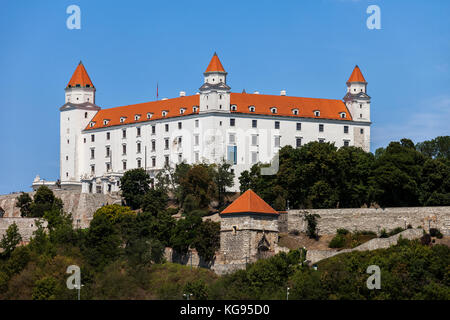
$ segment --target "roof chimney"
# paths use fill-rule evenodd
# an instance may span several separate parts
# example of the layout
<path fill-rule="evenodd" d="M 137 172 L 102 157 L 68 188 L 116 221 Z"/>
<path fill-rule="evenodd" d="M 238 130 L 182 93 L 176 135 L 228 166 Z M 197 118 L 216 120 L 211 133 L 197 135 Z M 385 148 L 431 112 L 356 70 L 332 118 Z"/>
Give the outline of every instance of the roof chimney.
<path fill-rule="evenodd" d="M 180 95 L 179 93 L 180 97 L 182 97 L 186 96 L 186 92 L 184 91 L 180 91 Z"/>
<path fill-rule="evenodd" d="M 281 90 L 280 93 L 281 96 L 286 96 L 286 90 Z"/>
<path fill-rule="evenodd" d="M 162 98 L 161 100 L 168 100 L 168 98 L 164 97 L 166 98 Z"/>
<path fill-rule="evenodd" d="M 259 94 L 261 92 L 258 91 L 254 91 L 254 94 Z"/>

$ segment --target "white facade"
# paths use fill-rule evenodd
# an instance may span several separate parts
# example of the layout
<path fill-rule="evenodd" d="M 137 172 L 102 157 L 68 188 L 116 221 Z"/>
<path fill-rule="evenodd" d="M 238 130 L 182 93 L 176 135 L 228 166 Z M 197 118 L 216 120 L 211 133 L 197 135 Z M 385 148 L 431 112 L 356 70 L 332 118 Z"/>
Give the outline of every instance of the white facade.
<path fill-rule="evenodd" d="M 82 191 L 104 193 L 118 191 L 120 178 L 126 170 L 141 167 L 146 169 L 152 177 L 163 168 L 167 160 L 173 165 L 182 161 L 192 164 L 199 162 L 216 163 L 224 159 L 231 162 L 235 177 L 233 190 L 239 190 L 238 178 L 242 171 L 250 169 L 257 162 L 270 163 L 281 147 L 288 145 L 296 147 L 312 141 L 333 142 L 338 148 L 345 145 L 362 147 L 365 151 L 370 151 L 370 99 L 365 92 L 366 85 L 348 83 L 348 92 L 344 100 L 353 120 L 329 119 L 317 117 L 295 117 L 287 115 L 269 114 L 257 114 L 231 111 L 230 89 L 226 83 L 226 72 L 207 72 L 198 96 L 200 112 L 127 124 L 110 126 L 88 129 L 91 121 L 100 109 L 93 103 L 95 96 L 95 88 L 76 88 L 77 91 L 86 89 L 86 93 L 81 92 L 78 96 L 80 103 L 73 103 L 73 90 L 69 102 L 66 91 L 66 103 L 61 109 L 61 184 L 82 184 Z M 357 95 L 352 94 L 351 89 L 362 90 Z"/>

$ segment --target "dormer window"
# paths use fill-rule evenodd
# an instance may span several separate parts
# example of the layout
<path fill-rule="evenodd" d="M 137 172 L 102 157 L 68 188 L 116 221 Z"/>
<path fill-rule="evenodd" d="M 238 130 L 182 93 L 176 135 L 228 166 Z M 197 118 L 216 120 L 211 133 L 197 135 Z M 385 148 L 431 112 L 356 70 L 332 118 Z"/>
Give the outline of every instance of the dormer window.
<path fill-rule="evenodd" d="M 253 106 L 249 106 L 249 111 L 251 112 L 255 112 L 255 107 Z"/>
<path fill-rule="evenodd" d="M 299 111 L 298 109 L 292 109 L 293 116 L 294 115 L 298 115 Z"/>
<path fill-rule="evenodd" d="M 277 108 L 275 107 L 273 107 L 270 109 L 272 114 L 276 114 L 277 112 Z"/>
<path fill-rule="evenodd" d="M 340 115 L 341 118 L 346 118 L 346 113 L 345 112 L 341 112 Z"/>
<path fill-rule="evenodd" d="M 136 114 L 134 118 L 135 121 L 138 121 L 140 119 L 141 115 L 137 114 Z"/>
<path fill-rule="evenodd" d="M 168 112 L 169 111 L 164 110 L 163 112 L 162 110 L 162 117 L 166 117 Z"/>
<path fill-rule="evenodd" d="M 120 123 L 124 123 L 126 119 L 126 117 L 120 117 Z"/>
<path fill-rule="evenodd" d="M 147 115 L 147 119 L 151 119 L 153 115 L 153 113 L 148 112 Z"/>
<path fill-rule="evenodd" d="M 89 127 L 93 127 L 95 124 L 94 120 L 93 122 L 92 120 L 89 125 L 91 126 Z"/>
<path fill-rule="evenodd" d="M 319 110 L 315 110 L 314 113 L 315 116 L 318 117 L 320 116 L 320 111 Z"/>
<path fill-rule="evenodd" d="M 198 112 L 198 106 L 193 106 L 193 111 L 194 113 Z"/>
<path fill-rule="evenodd" d="M 184 114 L 186 110 L 185 108 L 180 108 L 180 114 Z"/>
<path fill-rule="evenodd" d="M 86 88 L 89 88 L 91 86 L 88 84 L 86 84 Z"/>
<path fill-rule="evenodd" d="M 237 110 L 237 106 L 235 105 L 231 105 L 231 111 L 236 111 Z"/>
<path fill-rule="evenodd" d="M 81 85 L 80 84 L 76 84 L 76 87 L 81 87 Z"/>
<path fill-rule="evenodd" d="M 103 120 L 103 125 L 107 125 L 108 124 L 110 120 L 106 119 Z"/>

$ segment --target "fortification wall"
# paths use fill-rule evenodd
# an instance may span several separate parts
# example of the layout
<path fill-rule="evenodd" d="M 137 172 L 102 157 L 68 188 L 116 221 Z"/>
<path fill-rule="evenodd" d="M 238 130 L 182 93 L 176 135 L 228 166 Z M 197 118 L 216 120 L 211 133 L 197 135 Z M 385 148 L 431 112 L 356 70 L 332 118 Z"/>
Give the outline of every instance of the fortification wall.
<path fill-rule="evenodd" d="M 22 237 L 22 244 L 29 242 L 32 236 L 33 232 L 37 229 L 36 222 L 37 218 L 29 218 L 6 217 L 0 219 L 0 240 L 6 233 L 8 227 L 14 223 L 18 226 L 19 232 Z M 46 226 L 46 222 L 43 223 L 44 227 Z"/>
<path fill-rule="evenodd" d="M 317 226 L 319 234 L 335 234 L 338 228 L 344 228 L 351 231 L 362 230 L 373 231 L 379 233 L 382 229 L 391 230 L 397 227 L 406 228 L 409 224 L 414 228 L 420 226 L 427 231 L 430 228 L 438 228 L 444 235 L 450 235 L 450 206 L 444 207 L 414 207 L 392 208 L 377 209 L 373 208 L 339 209 L 322 209 L 290 210 L 288 213 L 287 223 L 289 232 L 296 230 L 302 232 L 306 232 L 307 224 L 303 218 L 304 212 L 320 215 Z"/>
<path fill-rule="evenodd" d="M 54 194 L 63 201 L 65 211 L 72 214 L 74 223 L 76 225 L 83 228 L 88 226 L 96 210 L 102 206 L 107 204 L 120 203 L 122 198 L 118 195 L 81 193 L 81 190 L 71 190 L 53 189 Z M 4 218 L 20 218 L 20 210 L 16 206 L 16 199 L 22 193 L 14 193 L 16 194 L 0 195 L 0 205 L 5 211 Z M 32 197 L 34 196 L 35 192 L 29 192 L 28 194 Z"/>

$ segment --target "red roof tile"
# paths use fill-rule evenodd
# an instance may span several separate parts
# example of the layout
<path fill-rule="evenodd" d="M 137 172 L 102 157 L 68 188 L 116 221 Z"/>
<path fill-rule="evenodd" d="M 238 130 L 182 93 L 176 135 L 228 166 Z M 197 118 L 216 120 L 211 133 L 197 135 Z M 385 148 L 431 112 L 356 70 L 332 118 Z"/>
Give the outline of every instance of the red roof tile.
<path fill-rule="evenodd" d="M 84 66 L 81 61 L 80 62 L 72 76 L 67 86 L 68 87 L 76 87 L 77 84 L 81 86 L 82 87 L 86 87 L 87 84 L 91 87 L 95 87 L 94 86 Z"/>
<path fill-rule="evenodd" d="M 240 213 L 252 213 L 273 214 L 280 214 L 275 210 L 261 198 L 253 191 L 250 189 L 245 191 L 242 195 L 221 212 L 221 214 Z"/>
<path fill-rule="evenodd" d="M 205 72 L 205 73 L 212 72 L 225 72 L 225 71 L 216 53 L 214 53 L 214 54 Z"/>
<path fill-rule="evenodd" d="M 365 78 L 363 76 L 361 71 L 357 65 L 356 65 L 348 81 L 349 82 L 366 82 Z"/>

